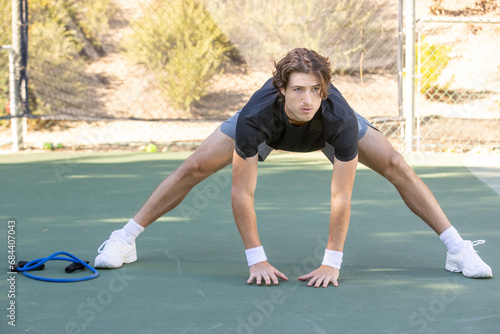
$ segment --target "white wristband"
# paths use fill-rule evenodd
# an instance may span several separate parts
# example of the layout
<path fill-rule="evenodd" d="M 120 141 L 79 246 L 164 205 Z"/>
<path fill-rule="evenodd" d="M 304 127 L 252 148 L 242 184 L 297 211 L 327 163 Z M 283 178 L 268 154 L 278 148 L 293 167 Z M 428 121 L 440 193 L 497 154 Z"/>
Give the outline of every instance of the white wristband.
<path fill-rule="evenodd" d="M 343 254 L 342 252 L 325 249 L 325 252 L 322 264 L 323 265 L 331 266 L 331 267 L 339 269 L 341 268 L 342 258 L 343 258 Z"/>
<path fill-rule="evenodd" d="M 267 259 L 263 246 L 260 246 L 256 247 L 245 250 L 246 258 L 247 258 L 248 266 L 251 266 L 255 264 L 260 262 L 267 261 Z"/>

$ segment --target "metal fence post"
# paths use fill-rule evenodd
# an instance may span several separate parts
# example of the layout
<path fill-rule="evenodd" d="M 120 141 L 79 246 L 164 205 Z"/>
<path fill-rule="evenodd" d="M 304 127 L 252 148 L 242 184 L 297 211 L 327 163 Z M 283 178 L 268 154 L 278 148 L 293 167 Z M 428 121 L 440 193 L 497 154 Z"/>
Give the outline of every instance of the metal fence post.
<path fill-rule="evenodd" d="M 19 95 L 16 95 L 16 80 L 15 57 L 15 52 L 11 45 L 3 45 L 1 48 L 9 51 L 9 100 L 10 110 L 11 116 L 17 115 L 19 104 Z M 22 125 L 18 117 L 11 117 L 12 142 L 12 152 L 18 152 L 20 144 L 22 141 Z"/>
<path fill-rule="evenodd" d="M 400 118 L 403 118 L 403 52 L 404 54 L 403 47 L 404 36 L 403 25 L 403 0 L 398 0 L 398 41 L 397 60 L 398 82 L 398 113 Z"/>
<path fill-rule="evenodd" d="M 20 148 L 22 148 L 23 141 L 22 134 L 22 124 L 21 119 L 17 116 L 22 113 L 21 107 L 20 90 L 20 74 L 19 70 L 20 68 L 21 36 L 21 5 L 20 0 L 12 0 L 12 47 L 10 48 L 9 57 L 10 85 L 11 112 L 12 118 L 11 117 L 12 136 L 12 152 L 18 152 Z"/>
<path fill-rule="evenodd" d="M 408 153 L 414 151 L 414 142 L 415 124 L 414 120 L 415 94 L 415 0 L 405 0 L 406 41 L 405 44 L 406 48 L 405 53 L 405 69 L 404 92 L 404 103 L 405 125 L 405 152 Z"/>

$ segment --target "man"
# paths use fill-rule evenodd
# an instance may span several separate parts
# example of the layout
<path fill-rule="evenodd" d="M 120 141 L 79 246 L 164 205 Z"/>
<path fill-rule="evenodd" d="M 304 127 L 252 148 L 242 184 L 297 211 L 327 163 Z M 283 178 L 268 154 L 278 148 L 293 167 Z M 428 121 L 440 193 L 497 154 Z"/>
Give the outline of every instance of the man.
<path fill-rule="evenodd" d="M 233 184 L 231 193 L 234 218 L 244 244 L 250 273 L 247 283 L 268 284 L 278 284 L 280 278 L 284 280 L 289 279 L 269 263 L 259 239 L 253 196 L 256 186 L 258 160 L 263 161 L 273 149 L 303 152 L 321 149 L 333 164 L 331 187 L 331 209 L 328 240 L 322 265 L 318 269 L 298 278 L 308 282 L 308 286 L 327 287 L 330 283 L 337 286 L 350 215 L 351 197 L 356 168 L 358 161 L 382 175 L 396 187 L 408 207 L 428 224 L 439 236 L 448 249 L 445 269 L 454 272 L 462 272 L 464 276 L 475 278 L 492 277 L 492 270 L 476 253 L 471 242 L 463 240 L 457 231 L 450 223 L 431 192 L 384 136 L 365 119 L 353 111 L 336 88 L 331 85 L 331 66 L 329 60 L 313 51 L 305 49 L 294 49 L 277 64 L 272 79 L 254 94 L 242 110 L 223 123 L 183 164 L 159 185 L 136 215 L 122 229 L 114 231 L 99 249 L 99 254 L 94 261 L 97 268 L 117 268 L 123 264 L 136 261 L 135 238 L 150 224 L 177 206 L 194 186 L 213 173 L 233 163 Z"/>

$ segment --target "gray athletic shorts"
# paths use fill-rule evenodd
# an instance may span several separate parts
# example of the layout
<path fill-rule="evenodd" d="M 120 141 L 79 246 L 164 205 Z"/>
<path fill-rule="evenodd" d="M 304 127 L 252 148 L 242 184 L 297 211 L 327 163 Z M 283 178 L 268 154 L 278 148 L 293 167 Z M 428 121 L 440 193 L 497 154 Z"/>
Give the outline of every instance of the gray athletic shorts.
<path fill-rule="evenodd" d="M 234 140 L 237 120 L 241 111 L 240 109 L 236 114 L 230 117 L 230 118 L 223 122 L 220 128 L 222 132 L 230 137 Z M 365 135 L 369 125 L 373 129 L 377 130 L 375 126 L 373 125 L 366 119 L 357 113 L 355 113 L 358 121 L 358 141 Z M 264 142 L 258 146 L 259 161 L 264 161 L 273 149 Z M 325 155 L 333 164 L 334 160 L 334 155 L 335 151 L 333 146 L 328 143 L 325 143 L 325 147 L 320 150 L 325 154 Z"/>

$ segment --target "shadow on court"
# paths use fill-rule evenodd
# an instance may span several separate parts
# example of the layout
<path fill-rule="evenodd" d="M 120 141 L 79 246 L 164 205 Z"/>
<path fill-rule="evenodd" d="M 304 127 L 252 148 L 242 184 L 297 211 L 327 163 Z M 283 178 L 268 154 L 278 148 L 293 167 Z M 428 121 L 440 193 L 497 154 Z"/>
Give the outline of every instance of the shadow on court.
<path fill-rule="evenodd" d="M 296 278 L 319 267 L 327 240 L 331 167 L 326 160 L 307 155 L 300 159 L 283 154 L 275 154 L 259 167 L 256 204 L 260 236 L 271 264 L 286 274 L 290 280 L 271 287 L 247 285 L 248 272 L 241 239 L 233 221 L 230 202 L 231 169 L 224 169 L 197 186 L 180 206 L 151 226 L 137 239 L 138 261 L 115 270 L 100 270 L 99 278 L 79 283 L 51 283 L 32 280 L 18 273 L 15 277 L 15 298 L 8 297 L 10 286 L 6 260 L 4 278 L 0 284 L 1 333 L 398 333 L 497 333 L 500 325 L 500 284 L 498 279 L 474 280 L 444 270 L 446 250 L 436 235 L 407 208 L 392 185 L 369 169 L 358 169 L 353 193 L 351 222 L 345 249 L 339 288 L 310 288 Z M 122 227 L 139 208 L 159 182 L 183 161 L 187 154 L 69 153 L 0 156 L 2 198 L 0 202 L 0 251 L 5 260 L 8 255 L 7 232 L 9 219 L 15 219 L 16 261 L 44 257 L 58 251 L 67 251 L 93 264 L 97 249 L 113 230 Z M 466 240 L 486 239 L 486 243 L 475 248 L 498 276 L 500 266 L 498 212 L 500 197 L 465 168 L 459 167 L 420 167 L 415 170 L 431 189 L 452 222 Z M 65 263 L 54 261 L 46 264 L 47 269 L 37 274 L 53 277 L 83 276 L 87 273 L 64 274 Z M 15 300 L 15 327 L 8 325 L 10 300 Z"/>

